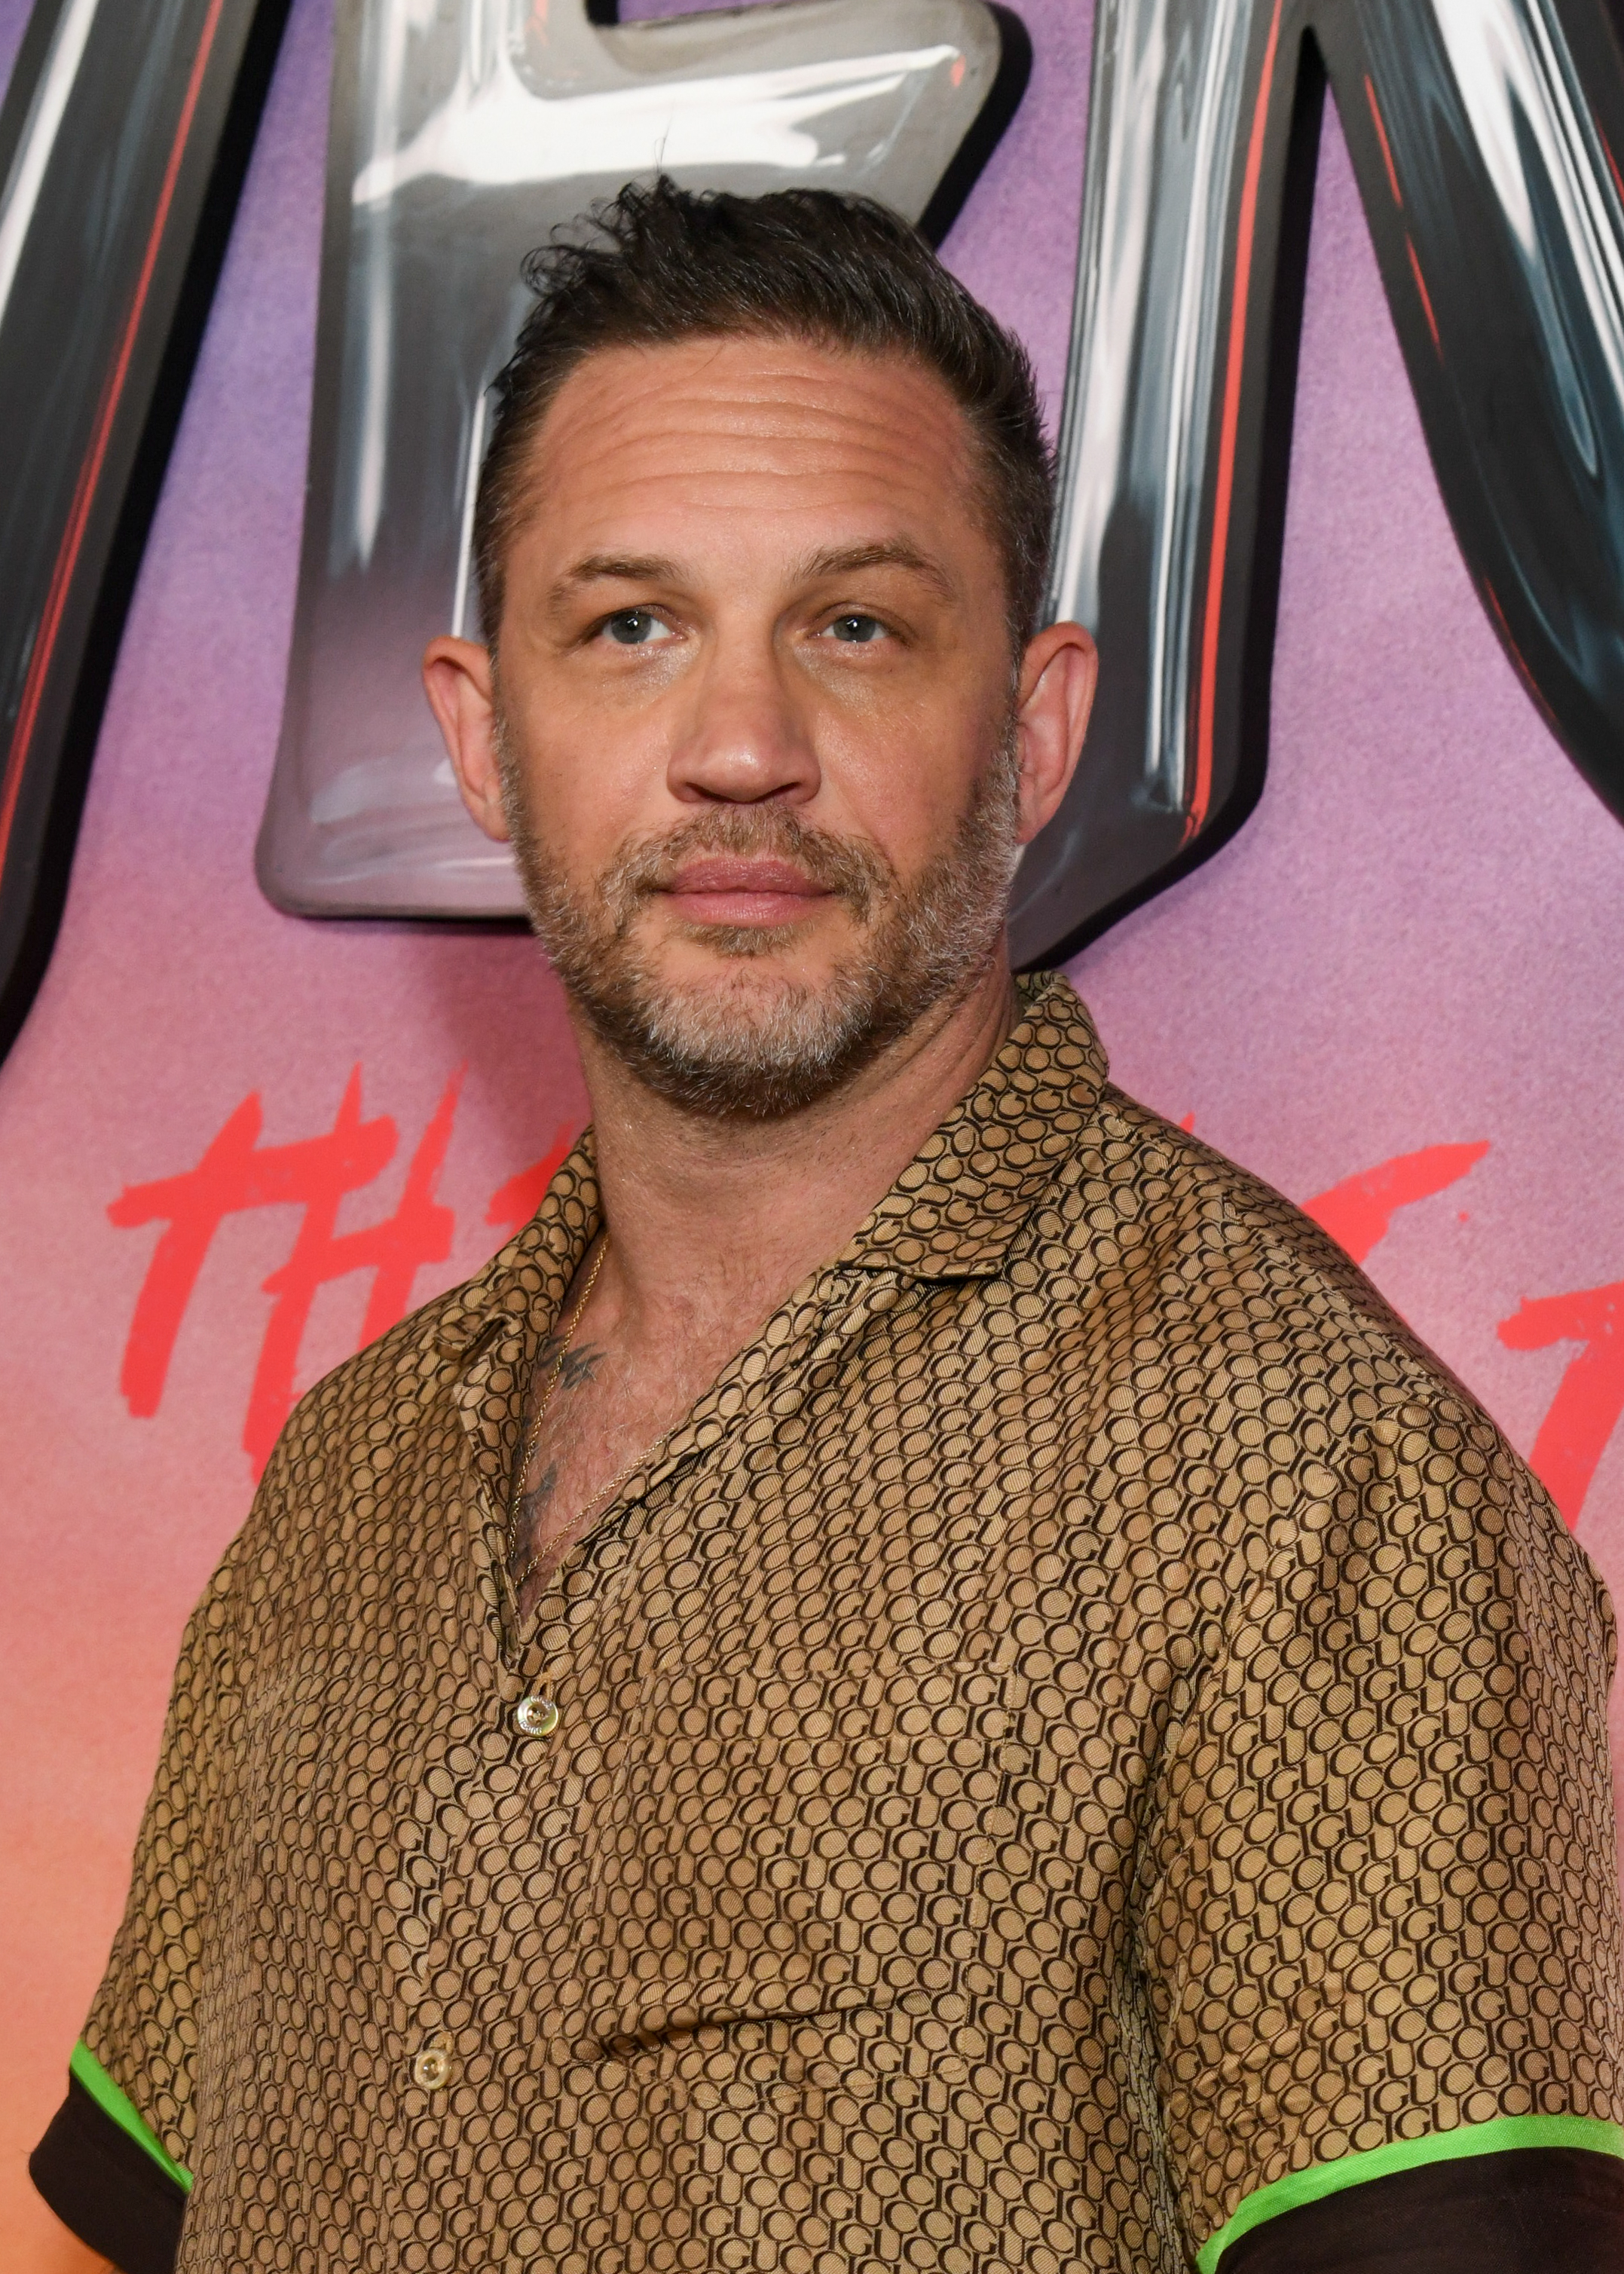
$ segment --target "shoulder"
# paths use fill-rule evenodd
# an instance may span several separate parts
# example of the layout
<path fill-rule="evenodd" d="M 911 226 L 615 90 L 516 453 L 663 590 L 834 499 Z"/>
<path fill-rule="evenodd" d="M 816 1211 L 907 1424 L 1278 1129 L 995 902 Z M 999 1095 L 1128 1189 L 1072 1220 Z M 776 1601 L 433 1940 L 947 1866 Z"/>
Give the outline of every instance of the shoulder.
<path fill-rule="evenodd" d="M 383 1442 L 380 1434 L 410 1433 L 426 1418 L 429 1409 L 446 1395 L 455 1375 L 455 1329 L 474 1281 L 450 1290 L 406 1316 L 386 1333 L 330 1371 L 299 1399 L 283 1430 L 273 1463 L 328 1458 L 339 1449 Z"/>
<path fill-rule="evenodd" d="M 1381 1353 L 1394 1363 L 1395 1382 L 1417 1374 L 1459 1386 L 1335 1241 L 1282 1194 L 1198 1139 L 1108 1084 L 1100 1092 L 1096 1111 L 1055 1180 L 1037 1226 L 1041 1252 L 1056 1262 L 1062 1248 L 1085 1265 L 1101 1299 L 1125 1300 L 1152 1332 L 1270 1359 L 1280 1365 L 1334 1345 L 1350 1358 Z"/>
<path fill-rule="evenodd" d="M 255 1593 L 250 1574 L 299 1569 L 314 1583 L 327 1564 L 342 1565 L 368 1541 L 435 1528 L 447 1484 L 463 1467 L 463 1431 L 454 1395 L 458 1376 L 460 1337 L 469 1286 L 459 1286 L 429 1301 L 327 1374 L 300 1397 L 277 1440 L 235 1550 L 247 1593 Z"/>
<path fill-rule="evenodd" d="M 589 1127 L 557 1171 L 538 1212 L 471 1276 L 426 1302 L 320 1380 L 298 1401 L 283 1430 L 266 1476 L 356 1465 L 380 1474 L 400 1469 L 402 1456 L 449 1427 L 461 1434 L 453 1400 L 460 1380 L 500 1329 L 554 1313 L 599 1220 L 593 1134 Z"/>
<path fill-rule="evenodd" d="M 1320 1557 L 1351 1521 L 1373 1554 L 1445 1540 L 1527 1570 L 1564 1573 L 1591 1613 L 1600 1585 L 1538 1482 L 1468 1389 L 1419 1338 L 1334 1240 L 1290 1201 L 1195 1138 L 1109 1086 L 1039 1213 L 1035 1256 L 1051 1279 L 1065 1271 L 1076 1285 L 1077 1354 L 1088 1366 L 1108 1352 L 1101 1449 L 1115 1426 L 1139 1462 L 1147 1442 L 1166 1446 L 1163 1465 L 1201 1489 L 1182 1495 L 1192 1517 L 1206 1516 L 1236 1546 L 1269 1540 L 1283 1568 Z"/>

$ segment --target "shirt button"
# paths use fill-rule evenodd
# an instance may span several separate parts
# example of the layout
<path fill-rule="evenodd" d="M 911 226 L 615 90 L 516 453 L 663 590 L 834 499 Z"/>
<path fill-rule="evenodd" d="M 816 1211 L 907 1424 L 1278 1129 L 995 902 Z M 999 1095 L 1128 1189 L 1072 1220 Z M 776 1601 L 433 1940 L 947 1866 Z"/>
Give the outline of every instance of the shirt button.
<path fill-rule="evenodd" d="M 412 2074 L 415 2083 L 425 2090 L 434 2091 L 443 2088 L 448 2080 L 451 2064 L 449 2052 L 442 2045 L 433 2044 L 425 2047 L 418 2052 L 414 2061 Z"/>
<path fill-rule="evenodd" d="M 533 1693 L 523 1698 L 515 1708 L 514 1718 L 518 1729 L 528 1737 L 543 1737 L 550 1735 L 556 1729 L 560 1718 L 560 1710 L 555 1701 L 538 1693 Z"/>

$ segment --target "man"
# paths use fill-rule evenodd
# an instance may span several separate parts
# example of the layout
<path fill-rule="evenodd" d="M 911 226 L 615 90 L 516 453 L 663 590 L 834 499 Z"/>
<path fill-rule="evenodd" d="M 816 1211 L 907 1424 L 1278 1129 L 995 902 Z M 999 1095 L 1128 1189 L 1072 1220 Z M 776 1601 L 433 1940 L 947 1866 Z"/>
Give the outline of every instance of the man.
<path fill-rule="evenodd" d="M 536 262 L 539 301 L 504 380 L 477 518 L 486 643 L 433 642 L 425 675 L 470 813 L 516 848 L 538 931 L 568 991 L 594 1118 L 531 1224 L 483 1272 L 334 1374 L 301 1404 L 188 1634 L 126 1917 L 35 2177 L 68 2222 L 125 2269 L 870 2270 L 1578 2274 L 1624 2255 L 1624 2016 L 1604 1713 L 1613 1633 L 1601 1588 L 1528 1472 L 1337 1250 L 1278 1198 L 1111 1088 L 1087 1015 L 1062 978 L 1010 978 L 1002 922 L 1016 855 L 1055 810 L 1082 747 L 1095 663 L 1079 626 L 1039 629 L 1050 469 L 1025 358 L 898 222 L 829 195 L 697 199 L 658 184 Z"/>

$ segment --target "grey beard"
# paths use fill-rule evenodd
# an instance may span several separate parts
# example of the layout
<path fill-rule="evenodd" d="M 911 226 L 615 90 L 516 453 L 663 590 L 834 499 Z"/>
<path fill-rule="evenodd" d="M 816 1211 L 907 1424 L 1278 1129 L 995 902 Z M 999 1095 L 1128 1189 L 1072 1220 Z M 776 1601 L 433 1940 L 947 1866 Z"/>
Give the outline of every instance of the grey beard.
<path fill-rule="evenodd" d="M 807 825 L 788 809 L 769 805 L 711 807 L 665 836 L 626 847 L 583 893 L 568 883 L 531 831 L 506 735 L 499 738 L 505 810 L 533 927 L 568 991 L 605 1046 L 650 1089 L 695 1114 L 770 1120 L 802 1110 L 836 1090 L 935 1007 L 963 999 L 989 968 L 999 948 L 1018 854 L 1015 754 L 1012 727 L 974 787 L 951 846 L 906 890 L 883 855 L 868 840 L 840 839 Z M 860 929 L 857 946 L 819 990 L 785 980 L 774 990 L 716 984 L 690 991 L 659 982 L 631 944 L 632 929 L 650 896 L 697 854 L 770 855 L 794 861 L 815 881 L 845 898 Z M 786 944 L 788 927 L 690 927 L 717 957 L 747 966 Z"/>

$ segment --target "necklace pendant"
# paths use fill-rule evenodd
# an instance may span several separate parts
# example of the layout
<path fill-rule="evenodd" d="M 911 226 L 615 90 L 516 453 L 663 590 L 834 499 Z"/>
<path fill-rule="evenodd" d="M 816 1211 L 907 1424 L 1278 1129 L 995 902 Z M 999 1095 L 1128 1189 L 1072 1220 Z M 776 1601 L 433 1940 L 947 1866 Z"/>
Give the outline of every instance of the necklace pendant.
<path fill-rule="evenodd" d="M 530 1737 L 544 1737 L 551 1735 L 557 1728 L 560 1718 L 560 1708 L 554 1700 L 537 1691 L 522 1698 L 514 1711 L 514 1721 L 523 1735 Z"/>

